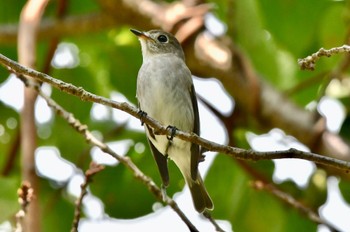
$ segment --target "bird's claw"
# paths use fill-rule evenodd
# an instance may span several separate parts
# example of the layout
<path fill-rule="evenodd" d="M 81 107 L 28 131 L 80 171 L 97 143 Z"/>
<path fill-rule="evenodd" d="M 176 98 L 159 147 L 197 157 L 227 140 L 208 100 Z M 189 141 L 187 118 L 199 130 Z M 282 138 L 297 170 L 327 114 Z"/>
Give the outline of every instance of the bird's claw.
<path fill-rule="evenodd" d="M 176 133 L 177 128 L 174 126 L 170 126 L 170 124 L 167 128 L 167 130 L 171 130 L 171 132 L 170 136 L 168 135 L 167 134 L 167 139 L 170 141 L 172 141 Z"/>
<path fill-rule="evenodd" d="M 205 155 L 203 154 L 201 154 L 199 158 L 199 161 L 197 162 L 204 162 L 205 160 Z"/>
<path fill-rule="evenodd" d="M 141 126 L 145 125 L 144 124 L 143 118 L 148 115 L 147 114 L 145 111 L 139 110 L 137 114 L 140 116 Z"/>
<path fill-rule="evenodd" d="M 199 158 L 199 162 L 201 162 L 205 161 L 205 154 L 202 154 L 208 151 L 209 150 L 203 147 L 201 147 L 200 150 L 200 154 L 201 154 Z"/>

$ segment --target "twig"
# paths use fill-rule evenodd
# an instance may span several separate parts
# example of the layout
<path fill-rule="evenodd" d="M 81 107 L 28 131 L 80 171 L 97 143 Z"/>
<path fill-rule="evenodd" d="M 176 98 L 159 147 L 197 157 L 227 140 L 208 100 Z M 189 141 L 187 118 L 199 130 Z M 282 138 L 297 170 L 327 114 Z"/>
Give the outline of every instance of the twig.
<path fill-rule="evenodd" d="M 301 69 L 303 70 L 305 69 L 310 70 L 314 70 L 316 61 L 322 57 L 327 56 L 325 57 L 329 57 L 335 54 L 344 53 L 350 53 L 350 46 L 348 45 L 344 45 L 340 47 L 335 47 L 328 50 L 321 48 L 315 53 L 305 58 L 301 59 L 298 60 L 298 63 Z"/>
<path fill-rule="evenodd" d="M 87 194 L 87 188 L 90 182 L 92 182 L 92 177 L 97 173 L 103 170 L 104 168 L 104 166 L 94 163 L 96 162 L 91 162 L 90 165 L 89 169 L 85 172 L 85 180 L 83 184 L 81 186 L 81 192 L 79 197 L 76 202 L 75 212 L 74 214 L 74 218 L 72 226 L 71 232 L 78 232 L 78 228 L 81 215 L 81 209 L 84 196 Z"/>
<path fill-rule="evenodd" d="M 16 227 L 15 232 L 23 232 L 24 230 L 24 225 L 23 227 L 25 217 L 27 212 L 27 208 L 31 202 L 34 197 L 34 191 L 31 185 L 28 181 L 24 181 L 21 186 L 18 190 L 17 193 L 19 198 L 18 199 L 19 205 L 20 203 L 21 208 L 16 214 L 15 219 L 16 217 Z"/>
<path fill-rule="evenodd" d="M 242 149 L 224 145 L 218 144 L 200 137 L 193 133 L 189 133 L 177 130 L 175 136 L 183 140 L 195 143 L 205 148 L 209 151 L 214 151 L 223 153 L 237 159 L 249 160 L 253 161 L 290 158 L 297 158 L 312 161 L 316 163 L 324 165 L 345 171 L 347 174 L 350 170 L 350 162 L 345 161 L 314 153 L 301 151 L 296 149 L 291 149 L 282 151 L 260 152 Z M 46 74 L 22 66 L 16 62 L 0 54 L 0 64 L 7 68 L 11 72 L 15 73 L 19 76 L 28 76 L 46 83 L 64 92 L 78 97 L 84 101 L 88 101 L 97 103 L 112 107 L 123 111 L 139 119 L 141 118 L 138 109 L 125 102 L 118 102 L 96 95 L 85 90 L 81 87 L 77 87 L 73 85 L 54 78 Z M 147 124 L 157 131 L 159 135 L 171 135 L 171 131 L 154 119 L 146 115 L 141 119 Z"/>
<path fill-rule="evenodd" d="M 212 217 L 209 211 L 205 211 L 203 212 L 203 216 L 205 216 L 214 226 L 216 231 L 219 232 L 225 232 L 217 223 Z"/>
<path fill-rule="evenodd" d="M 289 205 L 290 205 L 297 209 L 302 213 L 306 215 L 310 220 L 315 222 L 319 224 L 322 224 L 326 226 L 332 231 L 338 231 L 332 225 L 320 218 L 318 214 L 308 207 L 304 205 L 300 202 L 298 201 L 290 195 L 280 190 L 273 185 L 271 184 L 267 184 L 262 181 L 256 181 L 252 183 L 253 187 L 258 190 L 263 190 L 267 191 L 271 193 L 278 198 Z"/>

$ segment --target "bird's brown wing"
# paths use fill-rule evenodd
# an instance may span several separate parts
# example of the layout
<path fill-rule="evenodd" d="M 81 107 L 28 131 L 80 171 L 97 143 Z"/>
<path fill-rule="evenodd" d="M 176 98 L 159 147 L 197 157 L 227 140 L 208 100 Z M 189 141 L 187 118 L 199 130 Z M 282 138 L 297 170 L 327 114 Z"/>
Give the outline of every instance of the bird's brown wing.
<path fill-rule="evenodd" d="M 148 141 L 154 158 L 156 162 L 157 166 L 161 176 L 164 187 L 167 187 L 169 184 L 169 176 L 167 162 L 167 157 L 165 156 L 157 150 L 157 149 L 152 143 L 148 138 Z"/>
<path fill-rule="evenodd" d="M 194 181 L 197 180 L 198 170 L 198 164 L 201 157 L 199 145 L 192 143 L 191 148 L 191 176 Z M 191 100 L 192 102 L 192 106 L 194 114 L 194 125 L 193 132 L 198 135 L 200 134 L 200 122 L 198 109 L 198 105 L 197 101 L 196 94 L 193 84 L 192 85 L 190 91 Z"/>

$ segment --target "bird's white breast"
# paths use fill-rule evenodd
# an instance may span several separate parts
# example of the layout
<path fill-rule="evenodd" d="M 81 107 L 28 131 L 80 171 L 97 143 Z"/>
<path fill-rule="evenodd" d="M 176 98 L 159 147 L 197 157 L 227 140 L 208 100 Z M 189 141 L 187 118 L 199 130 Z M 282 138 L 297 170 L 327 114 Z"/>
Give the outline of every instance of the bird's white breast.
<path fill-rule="evenodd" d="M 147 115 L 157 120 L 165 126 L 169 125 L 174 126 L 181 130 L 188 131 L 193 131 L 194 123 L 194 115 L 190 92 L 192 83 L 191 74 L 183 60 L 175 56 L 170 55 L 160 55 L 151 57 L 145 60 L 139 72 L 137 84 L 137 96 L 141 110 L 147 113 Z M 156 141 L 152 141 L 153 143 L 160 152 L 164 154 L 165 149 L 167 142 L 165 136 L 157 136 Z M 182 147 L 185 146 L 189 148 L 191 146 L 180 140 L 174 140 L 174 146 Z"/>

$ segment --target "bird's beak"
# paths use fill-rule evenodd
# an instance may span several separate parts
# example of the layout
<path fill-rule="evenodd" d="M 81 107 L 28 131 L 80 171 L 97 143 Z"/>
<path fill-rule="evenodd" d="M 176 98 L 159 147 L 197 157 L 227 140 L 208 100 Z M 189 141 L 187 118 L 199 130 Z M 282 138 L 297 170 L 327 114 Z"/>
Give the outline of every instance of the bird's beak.
<path fill-rule="evenodd" d="M 129 30 L 133 33 L 138 37 L 142 39 L 152 40 L 152 38 L 148 36 L 145 32 L 139 31 L 135 29 L 131 29 Z"/>

